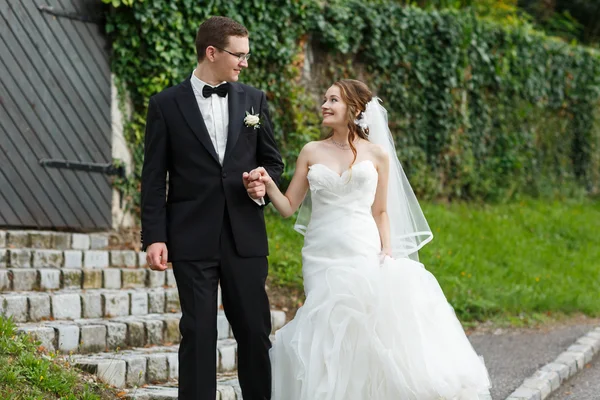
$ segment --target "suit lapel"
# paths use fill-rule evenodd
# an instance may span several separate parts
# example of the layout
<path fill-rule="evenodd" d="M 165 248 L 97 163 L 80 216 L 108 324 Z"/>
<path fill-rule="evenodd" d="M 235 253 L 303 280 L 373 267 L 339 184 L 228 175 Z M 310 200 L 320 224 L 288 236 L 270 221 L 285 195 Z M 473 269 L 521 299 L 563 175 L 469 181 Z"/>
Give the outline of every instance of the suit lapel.
<path fill-rule="evenodd" d="M 213 144 L 210 138 L 200 110 L 189 78 L 181 84 L 180 90 L 176 98 L 177 103 L 186 121 L 199 140 L 218 163 L 219 163 L 219 159 Z"/>
<path fill-rule="evenodd" d="M 228 105 L 229 117 L 228 136 L 223 164 L 225 163 L 235 146 L 239 137 L 245 115 L 244 107 L 246 94 L 238 84 L 234 83 L 230 83 L 228 94 Z"/>

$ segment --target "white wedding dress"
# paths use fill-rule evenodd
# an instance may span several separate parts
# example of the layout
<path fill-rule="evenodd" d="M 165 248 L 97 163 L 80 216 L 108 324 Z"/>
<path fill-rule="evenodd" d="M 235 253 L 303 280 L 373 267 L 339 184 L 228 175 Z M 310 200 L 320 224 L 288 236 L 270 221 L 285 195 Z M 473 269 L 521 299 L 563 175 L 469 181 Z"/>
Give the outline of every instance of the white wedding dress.
<path fill-rule="evenodd" d="M 482 360 L 476 354 L 435 278 L 420 263 L 407 259 L 380 259 L 380 236 L 371 212 L 378 179 L 377 171 L 371 161 L 365 160 L 357 163 L 341 176 L 321 163 L 312 165 L 308 173 L 312 202 L 312 216 L 306 233 L 302 256 L 306 300 L 294 319 L 277 332 L 271 355 L 273 379 L 273 400 L 465 400 L 479 399 L 478 393 L 491 387 L 488 374 Z"/>

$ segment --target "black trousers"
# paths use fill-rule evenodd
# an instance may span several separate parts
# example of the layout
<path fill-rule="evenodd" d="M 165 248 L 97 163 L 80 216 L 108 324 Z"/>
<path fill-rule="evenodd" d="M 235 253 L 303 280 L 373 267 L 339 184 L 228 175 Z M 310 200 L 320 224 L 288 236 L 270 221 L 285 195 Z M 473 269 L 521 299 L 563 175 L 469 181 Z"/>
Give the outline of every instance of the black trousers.
<path fill-rule="evenodd" d="M 197 261 L 177 261 L 172 264 L 178 288 L 182 312 L 180 327 L 182 338 L 179 351 L 179 391 L 178 395 L 180 400 L 214 400 L 216 396 L 216 386 L 217 302 L 218 285 L 220 281 L 223 307 L 237 343 L 238 374 L 244 400 L 268 400 L 271 396 L 271 367 L 268 353 L 271 346 L 269 335 L 271 331 L 270 306 L 265 288 L 268 266 L 266 257 L 243 258 L 237 255 L 228 218 L 224 220 L 221 236 L 219 254 L 215 260 Z"/>

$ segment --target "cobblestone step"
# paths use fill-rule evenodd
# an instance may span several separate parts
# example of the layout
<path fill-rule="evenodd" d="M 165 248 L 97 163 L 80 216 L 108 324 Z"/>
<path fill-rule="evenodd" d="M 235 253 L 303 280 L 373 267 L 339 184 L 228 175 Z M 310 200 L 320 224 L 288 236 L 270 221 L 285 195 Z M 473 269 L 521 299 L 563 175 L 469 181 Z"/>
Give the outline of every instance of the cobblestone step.
<path fill-rule="evenodd" d="M 145 252 L 138 252 L 131 250 L 79 250 L 71 249 L 67 250 L 59 249 L 52 249 L 21 247 L 15 247 L 13 248 L 0 248 L 0 268 L 66 268 L 70 269 L 79 268 L 105 268 L 116 267 L 139 268 L 147 266 Z"/>
<path fill-rule="evenodd" d="M 16 292 L 0 293 L 0 314 L 8 317 L 12 317 L 15 322 L 34 322 L 46 320 L 75 320 L 85 318 L 107 318 L 137 315 L 172 313 L 180 312 L 178 292 L 176 288 L 142 288 L 140 289 L 116 290 L 101 289 L 77 290 L 61 290 L 47 293 L 39 292 Z"/>
<path fill-rule="evenodd" d="M 123 289 L 146 288 L 177 287 L 172 269 L 164 271 L 155 271 L 145 268 L 104 268 L 100 269 L 92 268 L 16 268 L 0 269 L 0 291 L 48 291 L 64 289 Z"/>
<path fill-rule="evenodd" d="M 149 314 L 141 316 L 132 316 L 104 319 L 83 319 L 72 321 L 47 321 L 36 323 L 18 324 L 18 332 L 29 334 L 35 337 L 46 350 L 61 354 L 88 353 L 118 350 L 134 347 L 142 347 L 156 345 L 172 345 L 180 342 L 179 324 L 180 314 Z M 230 334 L 229 324 L 222 314 L 219 318 L 219 339 L 229 338 Z"/>
<path fill-rule="evenodd" d="M 136 349 L 119 353 L 105 353 L 88 357 L 72 358 L 74 364 L 87 371 L 96 375 L 105 382 L 119 388 L 128 388 L 125 398 L 140 400 L 156 400 L 177 399 L 177 381 L 179 374 L 177 351 L 177 345 L 168 347 L 157 347 L 149 349 Z M 217 369 L 220 374 L 217 378 L 217 391 L 216 400 L 243 400 L 238 380 L 234 374 L 236 370 L 237 348 L 235 341 L 231 339 L 218 341 L 217 352 Z M 491 393 L 487 390 L 479 393 L 479 400 L 492 400 Z"/>
<path fill-rule="evenodd" d="M 33 230 L 0 230 L 0 248 L 29 248 L 46 249 L 69 250 L 97 250 L 109 248 L 111 234 L 106 232 L 94 233 L 78 233 L 47 231 Z"/>
<path fill-rule="evenodd" d="M 178 346 L 158 346 L 149 348 L 137 348 L 126 351 L 98 353 L 91 355 L 73 355 L 66 357 L 69 362 L 90 373 L 97 375 L 99 379 L 118 388 L 129 387 L 138 387 L 148 384 L 164 383 L 179 378 L 178 352 Z M 237 358 L 237 345 L 234 339 L 226 339 L 217 341 L 217 371 L 222 372 L 231 372 L 236 370 Z"/>
<path fill-rule="evenodd" d="M 89 353 L 148 346 L 177 344 L 180 340 L 179 326 L 180 314 L 150 314 L 141 316 L 132 316 L 104 319 L 82 319 L 71 321 L 49 321 L 19 324 L 19 332 L 31 334 L 49 351 L 65 354 L 78 353 Z M 223 311 L 219 311 L 217 315 L 217 331 L 219 340 L 233 338 L 229 323 Z M 274 332 L 285 324 L 286 318 L 284 311 L 271 310 L 271 319 Z"/>
<path fill-rule="evenodd" d="M 159 385 L 149 385 L 142 388 L 128 389 L 124 398 L 130 400 L 175 400 L 178 398 L 176 382 Z M 237 378 L 225 375 L 227 376 L 217 378 L 217 391 L 216 400 L 242 400 L 241 390 Z"/>

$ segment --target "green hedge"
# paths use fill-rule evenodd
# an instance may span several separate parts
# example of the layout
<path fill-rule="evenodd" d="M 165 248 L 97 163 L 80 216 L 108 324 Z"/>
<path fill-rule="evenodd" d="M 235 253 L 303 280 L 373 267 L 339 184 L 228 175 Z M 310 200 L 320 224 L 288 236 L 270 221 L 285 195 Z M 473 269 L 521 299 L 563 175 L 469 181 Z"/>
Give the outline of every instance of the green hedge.
<path fill-rule="evenodd" d="M 285 0 L 274 2 L 262 0 L 103 0 L 112 4 L 108 17 L 107 31 L 113 38 L 113 67 L 123 96 L 126 90 L 133 103 L 133 117 L 126 129 L 126 137 L 131 146 L 136 167 L 133 176 L 116 183 L 127 195 L 134 210 L 139 204 L 139 173 L 141 168 L 144 119 L 149 96 L 182 80 L 190 74 L 195 64 L 194 38 L 199 23 L 210 15 L 225 15 L 242 22 L 251 31 L 251 66 L 242 76 L 243 81 L 265 90 L 270 100 L 276 133 L 286 162 L 286 179 L 291 176 L 296 155 L 303 143 L 320 136 L 318 101 L 324 90 L 334 79 L 361 76 L 379 95 L 390 112 L 390 123 L 397 140 L 399 154 L 420 198 L 500 200 L 522 195 L 549 196 L 597 193 L 600 185 L 600 56 L 591 49 L 567 44 L 534 31 L 526 24 L 506 27 L 477 19 L 472 13 L 461 11 L 428 11 L 400 5 L 390 0 L 351 1 Z M 306 83 L 301 79 L 306 46 L 322 56 L 319 74 Z"/>

